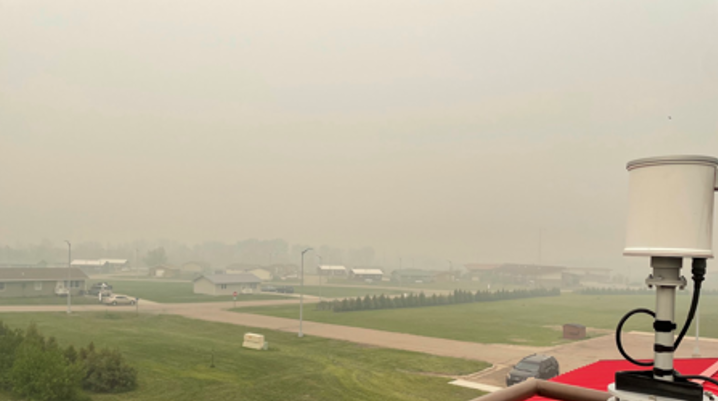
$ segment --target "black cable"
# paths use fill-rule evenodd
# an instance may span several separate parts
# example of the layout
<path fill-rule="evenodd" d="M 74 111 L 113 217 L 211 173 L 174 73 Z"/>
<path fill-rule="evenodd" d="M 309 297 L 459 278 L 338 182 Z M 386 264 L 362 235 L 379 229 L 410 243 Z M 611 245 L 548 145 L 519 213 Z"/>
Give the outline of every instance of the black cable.
<path fill-rule="evenodd" d="M 674 348 L 676 351 L 678 347 L 683 339 L 689 328 L 695 315 L 699 301 L 701 287 L 704 280 L 706 269 L 706 259 L 693 259 L 692 266 L 692 279 L 694 283 L 694 289 L 691 304 L 688 315 L 680 333 L 674 344 Z"/>
<path fill-rule="evenodd" d="M 675 376 L 679 378 L 686 379 L 700 380 L 707 381 L 717 386 L 718 386 L 718 380 L 709 377 L 697 375 L 682 375 L 677 372 L 676 371 Z"/>
<path fill-rule="evenodd" d="M 623 326 L 630 317 L 634 315 L 639 313 L 643 313 L 647 314 L 651 316 L 655 319 L 655 313 L 651 310 L 644 308 L 639 308 L 631 311 L 622 317 L 617 326 L 615 338 L 617 347 L 622 356 L 628 361 L 636 365 L 641 366 L 652 366 L 654 365 L 653 361 L 649 362 L 641 362 L 634 359 L 627 354 L 622 345 L 621 334 Z"/>
<path fill-rule="evenodd" d="M 673 348 L 675 352 L 682 341 L 694 319 L 697 308 L 699 302 L 701 286 L 704 279 L 706 268 L 706 259 L 693 259 L 692 268 L 692 279 L 694 283 L 694 289 L 690 307 L 686 320 L 674 344 Z M 655 313 L 649 309 L 643 308 L 639 308 L 629 312 L 620 320 L 616 330 L 616 344 L 619 351 L 626 360 L 638 366 L 653 366 L 654 362 L 640 362 L 629 356 L 622 346 L 621 335 L 623 326 L 629 318 L 635 314 L 642 313 L 648 314 L 655 319 Z"/>

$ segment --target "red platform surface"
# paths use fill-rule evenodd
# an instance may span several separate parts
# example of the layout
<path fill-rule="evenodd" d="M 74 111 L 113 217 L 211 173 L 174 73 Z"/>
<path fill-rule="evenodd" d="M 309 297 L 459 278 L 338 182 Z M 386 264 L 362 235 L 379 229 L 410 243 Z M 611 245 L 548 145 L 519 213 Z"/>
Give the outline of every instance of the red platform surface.
<path fill-rule="evenodd" d="M 607 391 L 608 385 L 614 382 L 615 373 L 619 371 L 626 371 L 651 370 L 651 368 L 640 367 L 632 364 L 624 360 L 603 360 L 563 374 L 548 381 L 603 391 Z M 714 378 L 718 378 L 718 358 L 699 358 L 697 359 L 676 359 L 674 362 L 674 369 L 684 375 L 701 375 Z M 714 393 L 718 393 L 718 387 L 708 382 L 702 384 L 706 390 Z M 533 396 L 527 400 L 534 401 L 547 401 L 553 399 L 540 396 Z"/>

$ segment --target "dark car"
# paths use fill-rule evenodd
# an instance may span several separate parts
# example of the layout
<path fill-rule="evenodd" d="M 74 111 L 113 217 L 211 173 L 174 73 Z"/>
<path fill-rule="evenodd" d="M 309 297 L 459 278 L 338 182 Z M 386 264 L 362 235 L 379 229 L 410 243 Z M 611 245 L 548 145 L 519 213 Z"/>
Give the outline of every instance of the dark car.
<path fill-rule="evenodd" d="M 112 286 L 106 283 L 97 283 L 92 286 L 91 286 L 87 292 L 90 295 L 94 296 L 98 296 L 101 291 L 103 295 L 108 295 L 112 293 Z"/>
<path fill-rule="evenodd" d="M 545 380 L 547 380 L 559 375 L 559 365 L 557 361 L 554 357 L 545 355 L 535 354 L 524 358 L 516 365 L 513 368 L 506 377 L 506 385 L 509 386 L 522 382 L 530 378 L 535 378 Z"/>
<path fill-rule="evenodd" d="M 262 292 L 278 292 L 278 288 L 273 286 L 263 286 L 261 289 Z"/>
<path fill-rule="evenodd" d="M 281 293 L 285 293 L 289 294 L 294 293 L 294 288 L 291 286 L 280 286 L 282 287 L 277 287 L 277 292 Z"/>

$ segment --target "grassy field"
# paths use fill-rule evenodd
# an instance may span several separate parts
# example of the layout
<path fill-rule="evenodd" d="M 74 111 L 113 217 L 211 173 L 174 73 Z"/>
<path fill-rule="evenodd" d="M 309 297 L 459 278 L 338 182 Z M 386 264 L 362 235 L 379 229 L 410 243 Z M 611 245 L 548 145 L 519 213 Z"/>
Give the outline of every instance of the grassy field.
<path fill-rule="evenodd" d="M 193 284 L 188 282 L 134 281 L 129 281 L 113 280 L 108 282 L 113 286 L 113 291 L 117 293 L 129 295 L 156 302 L 165 303 L 215 302 L 226 301 L 231 301 L 233 296 L 216 296 L 197 294 L 193 294 Z M 285 299 L 287 298 L 279 295 L 255 294 L 250 295 L 244 294 L 239 294 L 236 301 L 264 300 L 279 299 Z"/>
<path fill-rule="evenodd" d="M 61 345 L 83 346 L 93 340 L 96 346 L 118 348 L 139 371 L 139 389 L 131 393 L 111 395 L 92 395 L 94 401 L 221 401 L 236 400 L 259 401 L 292 400 L 330 401 L 381 400 L 450 400 L 465 401 L 481 395 L 479 391 L 449 385 L 447 378 L 437 376 L 465 374 L 487 368 L 487 364 L 481 362 L 432 356 L 424 354 L 369 347 L 346 342 L 311 337 L 297 338 L 295 334 L 262 330 L 270 346 L 269 352 L 241 348 L 242 336 L 245 332 L 258 330 L 233 325 L 198 321 L 172 316 L 151 316 L 108 313 L 64 315 L 47 313 L 43 314 L 0 314 L 0 319 L 11 326 L 24 328 L 33 320 L 44 335 L 56 337 Z M 212 349 L 216 368 L 210 368 Z M 0 395 L 0 400 L 11 400 L 7 395 Z"/>
<path fill-rule="evenodd" d="M 9 305 L 67 305 L 67 298 L 63 297 L 49 296 L 51 297 L 34 297 L 12 298 L 0 298 L 0 306 Z M 73 296 L 71 299 L 71 304 L 76 305 L 99 304 L 99 301 L 97 297 L 81 296 Z"/>
<path fill-rule="evenodd" d="M 306 295 L 321 296 L 325 298 L 338 298 L 353 297 L 369 295 L 378 295 L 382 294 L 391 295 L 397 295 L 403 293 L 412 292 L 392 289 L 373 288 L 351 287 L 346 287 L 326 285 L 321 286 L 317 285 L 313 285 L 309 286 L 305 285 L 303 290 L 297 285 L 293 285 L 295 293 L 303 293 Z M 271 283 L 267 285 L 277 286 L 286 285 L 284 284 L 276 283 L 276 284 Z"/>
<path fill-rule="evenodd" d="M 643 307 L 653 309 L 654 297 L 650 295 L 598 296 L 566 294 L 558 297 L 540 298 L 419 308 L 336 313 L 329 311 L 317 311 L 312 307 L 305 308 L 304 315 L 305 320 L 459 340 L 486 343 L 500 343 L 534 345 L 550 345 L 562 342 L 560 326 L 566 323 L 576 323 L 595 328 L 614 329 L 619 319 L 632 308 Z M 701 335 L 718 338 L 718 296 L 706 296 L 701 299 Z M 296 307 L 241 308 L 240 312 L 291 318 L 296 318 Z M 625 327 L 629 330 L 652 331 L 650 317 L 640 315 L 633 317 Z M 687 311 L 689 297 L 681 295 L 678 299 L 677 315 L 679 328 Z"/>

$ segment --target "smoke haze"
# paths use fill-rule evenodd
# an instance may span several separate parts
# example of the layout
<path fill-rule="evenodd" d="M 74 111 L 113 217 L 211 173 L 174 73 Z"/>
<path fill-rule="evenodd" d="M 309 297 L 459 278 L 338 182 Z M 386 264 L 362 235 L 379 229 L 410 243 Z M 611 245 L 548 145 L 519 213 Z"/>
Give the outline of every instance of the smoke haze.
<path fill-rule="evenodd" d="M 233 242 L 247 238 L 282 238 L 292 243 L 349 247 L 373 246 L 379 259 L 415 255 L 468 262 L 522 262 L 617 267 L 631 263 L 622 256 L 627 186 L 626 162 L 634 158 L 666 154 L 718 154 L 718 5 L 717 1 L 504 1 L 219 1 L 208 3 L 181 1 L 73 2 L 0 0 L 0 244 L 65 240 L 111 242 L 167 238 L 192 243 L 210 240 Z"/>

